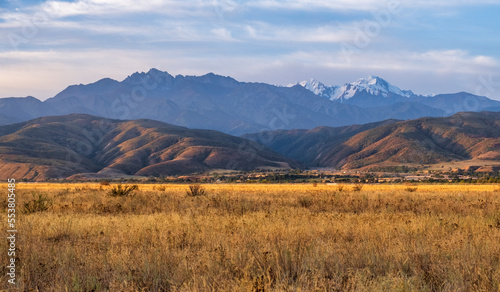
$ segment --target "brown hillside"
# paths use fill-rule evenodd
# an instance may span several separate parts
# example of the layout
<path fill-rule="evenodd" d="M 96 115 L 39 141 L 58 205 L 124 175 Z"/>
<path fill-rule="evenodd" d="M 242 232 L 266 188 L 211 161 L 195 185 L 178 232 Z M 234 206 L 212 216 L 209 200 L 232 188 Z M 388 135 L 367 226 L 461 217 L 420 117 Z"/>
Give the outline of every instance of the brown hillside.
<path fill-rule="evenodd" d="M 486 159 L 496 160 L 500 159 L 500 113 L 483 112 L 481 113 L 460 113 L 448 118 L 425 118 L 382 126 L 357 134 L 344 143 L 331 149 L 322 156 L 318 163 L 322 165 L 326 165 L 351 169 L 384 165 L 421 164 L 428 164 L 455 160 Z"/>
<path fill-rule="evenodd" d="M 320 127 L 310 130 L 281 130 L 244 135 L 243 137 L 256 141 L 270 148 L 283 155 L 303 162 L 311 166 L 332 167 L 350 169 L 372 169 L 381 166 L 410 165 L 417 166 L 443 162 L 472 160 L 470 159 L 500 161 L 500 112 L 482 112 L 480 113 L 461 113 L 445 118 L 423 118 L 415 120 L 398 122 L 392 120 L 376 123 L 335 128 L 327 127 Z"/>
<path fill-rule="evenodd" d="M 296 163 L 281 156 L 254 142 L 209 130 L 193 130 L 150 120 L 120 121 L 79 114 L 41 118 L 18 124 L 0 127 L 0 179 L 8 178 L 42 180 L 53 178 L 65 178 L 78 174 L 86 174 L 90 177 L 123 176 L 129 175 L 152 176 L 183 174 L 207 171 L 213 169 L 225 169 L 248 170 L 271 167 L 296 167 Z"/>

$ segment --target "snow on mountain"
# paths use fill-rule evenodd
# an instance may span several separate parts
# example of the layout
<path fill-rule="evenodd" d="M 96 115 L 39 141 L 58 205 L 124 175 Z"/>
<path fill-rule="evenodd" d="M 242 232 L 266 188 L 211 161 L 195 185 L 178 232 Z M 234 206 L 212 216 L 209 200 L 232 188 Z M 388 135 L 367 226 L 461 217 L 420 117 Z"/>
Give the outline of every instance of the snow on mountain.
<path fill-rule="evenodd" d="M 329 98 L 332 94 L 338 87 L 336 86 L 327 86 L 315 79 L 311 78 L 311 79 L 293 84 L 288 85 L 288 87 L 292 87 L 296 85 L 299 85 L 318 95 L 327 97 Z"/>
<path fill-rule="evenodd" d="M 351 98 L 354 94 L 354 93 L 351 94 L 352 91 L 365 91 L 373 95 L 381 95 L 387 97 L 389 93 L 391 93 L 405 97 L 410 97 L 416 95 L 411 91 L 406 91 L 399 88 L 389 83 L 383 79 L 375 76 L 369 76 L 366 78 L 361 78 L 356 81 L 352 83 L 344 85 L 349 93 Z M 346 88 L 349 86 L 349 89 Z"/>
<path fill-rule="evenodd" d="M 409 98 L 415 96 L 417 96 L 411 91 L 407 90 L 403 90 L 389 83 L 383 79 L 375 76 L 369 76 L 365 78 L 361 78 L 354 82 L 345 84 L 342 86 L 327 86 L 314 79 L 304 81 L 289 85 L 289 87 L 297 85 L 300 85 L 316 94 L 327 98 L 331 100 L 340 100 L 340 101 L 349 99 L 359 93 L 366 93 L 377 96 L 387 97 L 390 95 L 396 95 Z"/>

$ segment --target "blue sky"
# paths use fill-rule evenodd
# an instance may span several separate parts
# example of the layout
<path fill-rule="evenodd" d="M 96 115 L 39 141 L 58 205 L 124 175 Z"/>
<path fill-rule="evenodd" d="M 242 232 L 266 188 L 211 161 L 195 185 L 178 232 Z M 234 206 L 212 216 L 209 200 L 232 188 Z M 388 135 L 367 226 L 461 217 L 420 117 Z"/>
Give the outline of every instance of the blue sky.
<path fill-rule="evenodd" d="M 201 75 L 210 72 L 235 78 L 241 81 L 262 82 L 285 85 L 313 77 L 328 85 L 341 85 L 369 75 L 380 76 L 395 85 L 421 94 L 466 91 L 500 100 L 500 48 L 499 27 L 500 3 L 496 0 L 444 0 L 440 1 L 366 0 L 353 1 L 343 0 L 322 1 L 318 0 L 248 0 L 152 0 L 148 1 L 126 0 L 75 0 L 71 1 L 3 0 L 0 5 L 0 97 L 31 95 L 43 99 L 53 96 L 70 84 L 90 83 L 105 77 L 121 80 L 136 71 L 146 71 L 154 67 L 172 74 Z"/>

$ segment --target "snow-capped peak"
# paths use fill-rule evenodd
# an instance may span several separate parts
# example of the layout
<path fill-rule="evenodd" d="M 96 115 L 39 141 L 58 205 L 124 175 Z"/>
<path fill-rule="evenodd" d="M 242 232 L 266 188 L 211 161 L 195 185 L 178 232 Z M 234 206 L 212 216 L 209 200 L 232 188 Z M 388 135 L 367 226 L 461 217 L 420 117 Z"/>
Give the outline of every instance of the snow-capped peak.
<path fill-rule="evenodd" d="M 327 97 L 329 98 L 334 90 L 338 87 L 334 86 L 327 86 L 315 79 L 311 78 L 311 79 L 292 84 L 290 84 L 286 87 L 292 87 L 298 85 L 299 85 L 318 95 Z"/>
<path fill-rule="evenodd" d="M 410 97 L 416 94 L 411 91 L 405 91 L 389 83 L 383 79 L 379 77 L 370 75 L 369 77 L 359 79 L 355 82 L 348 84 L 344 85 L 346 88 L 350 86 L 349 90 L 360 91 L 365 91 L 372 95 L 381 95 L 387 97 L 389 93 L 392 93 L 401 96 L 406 97 Z"/>
<path fill-rule="evenodd" d="M 300 85 L 318 95 L 323 96 L 331 100 L 340 100 L 340 101 L 349 99 L 359 93 L 367 93 L 371 95 L 387 97 L 390 95 L 396 95 L 408 98 L 416 95 L 411 91 L 402 90 L 379 77 L 371 75 L 365 78 L 361 78 L 351 83 L 347 83 L 342 86 L 327 86 L 314 79 L 310 79 L 306 81 L 299 82 L 288 86 Z"/>

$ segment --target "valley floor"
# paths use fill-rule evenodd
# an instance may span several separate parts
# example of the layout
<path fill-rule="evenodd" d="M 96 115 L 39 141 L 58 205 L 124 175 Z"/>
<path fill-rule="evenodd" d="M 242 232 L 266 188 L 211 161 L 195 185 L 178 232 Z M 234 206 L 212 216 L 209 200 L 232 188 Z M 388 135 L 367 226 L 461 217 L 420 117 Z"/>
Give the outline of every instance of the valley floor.
<path fill-rule="evenodd" d="M 500 291 L 500 187 L 495 185 L 429 185 L 211 184 L 201 186 L 205 193 L 198 196 L 187 195 L 188 185 L 178 184 L 158 185 L 148 184 L 140 185 L 127 196 L 110 196 L 110 190 L 117 185 L 18 183 L 16 191 L 18 228 L 17 257 L 17 289 L 26 291 L 218 291 Z M 0 245 L 0 290 L 12 288 L 7 281 L 7 245 Z M 7 195 L 0 197 L 2 222 L 7 222 Z M 7 193 L 7 184 L 1 188 Z"/>

